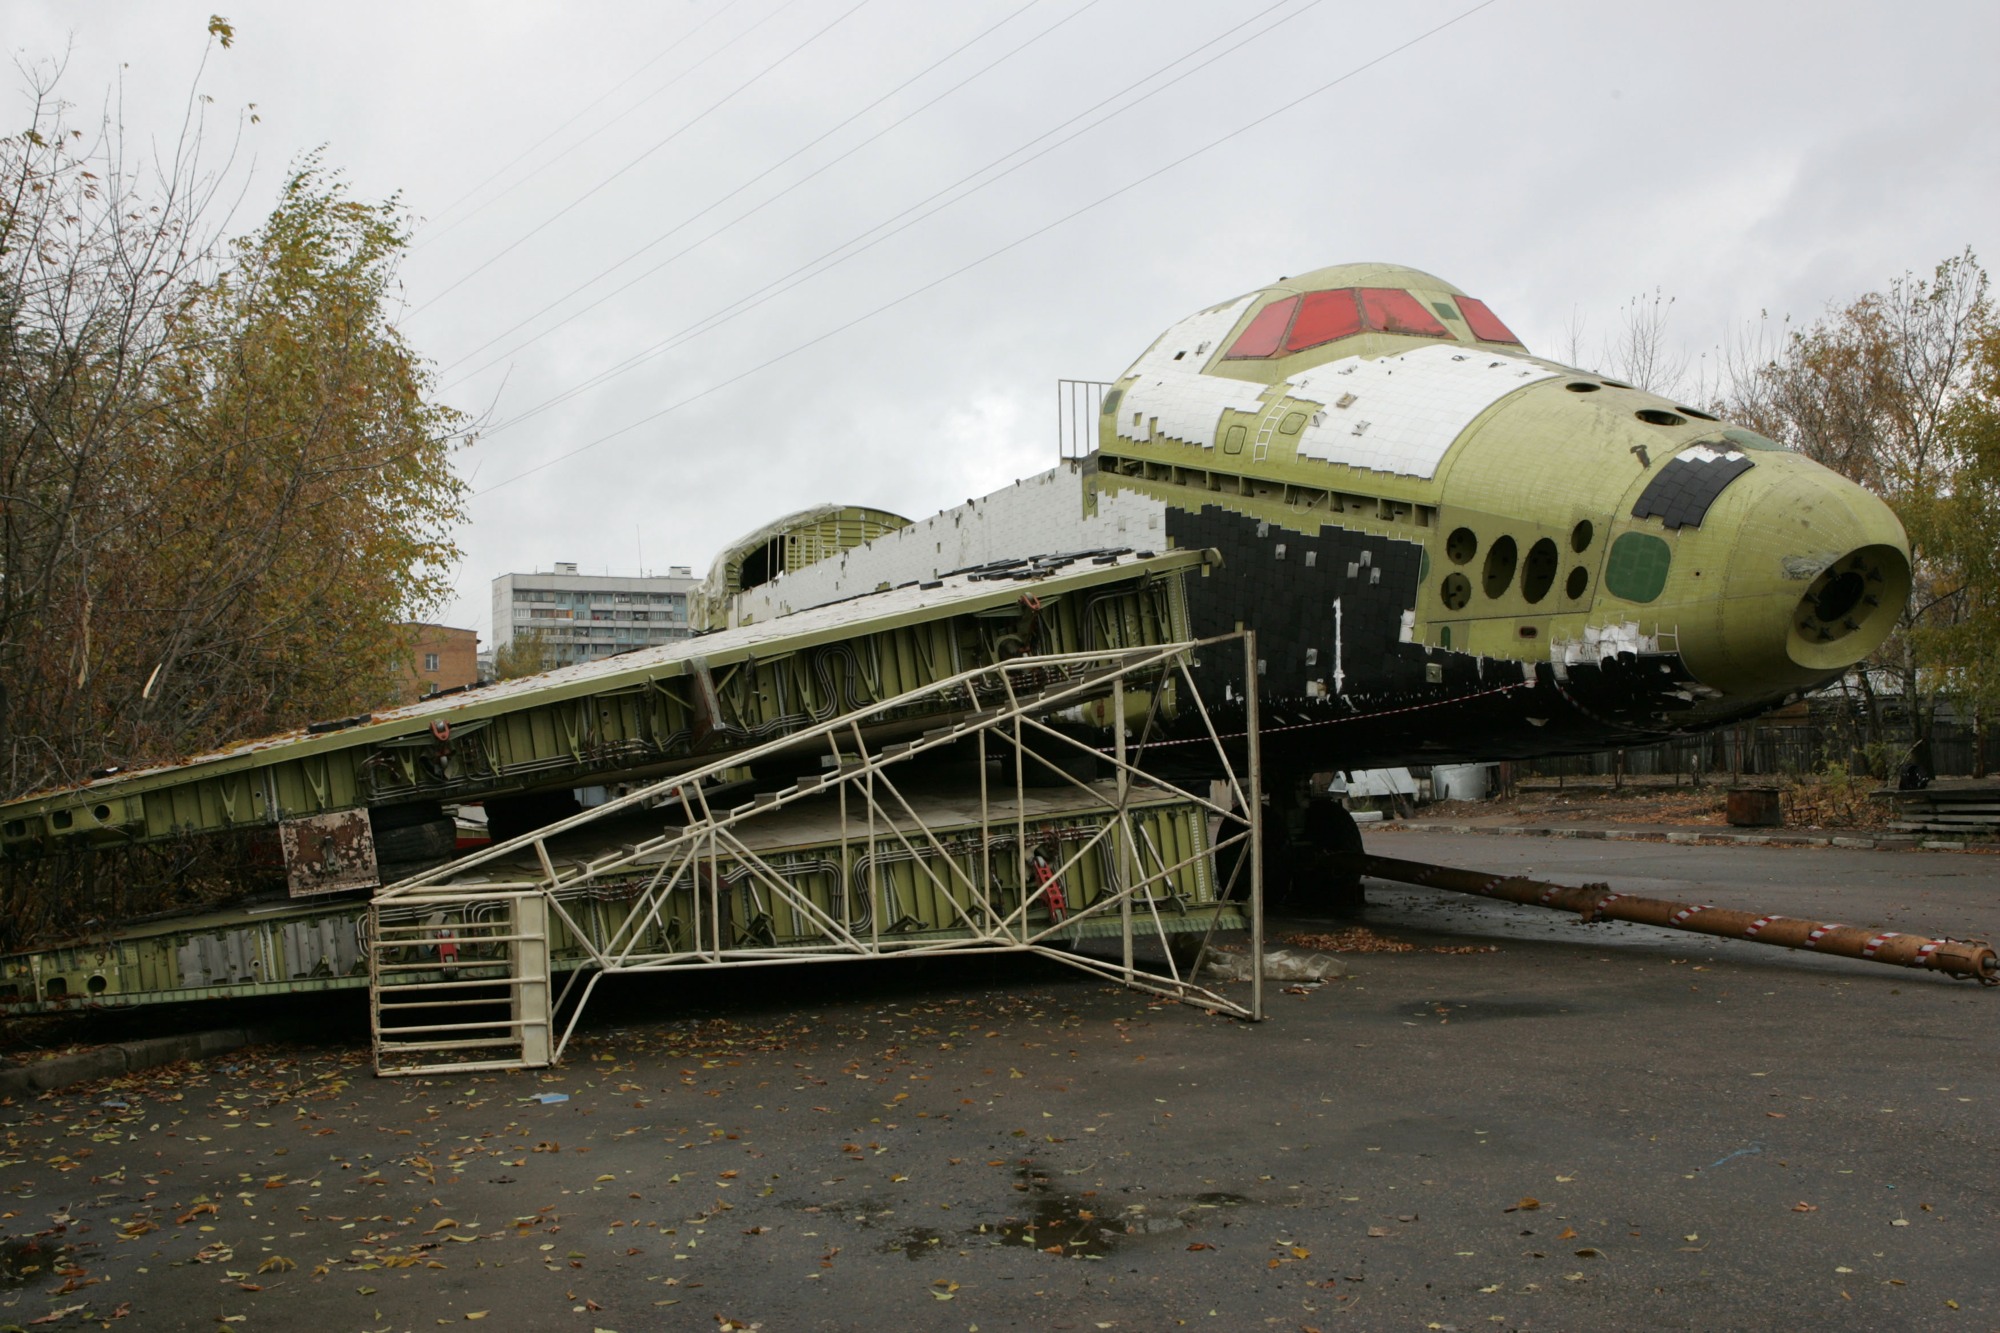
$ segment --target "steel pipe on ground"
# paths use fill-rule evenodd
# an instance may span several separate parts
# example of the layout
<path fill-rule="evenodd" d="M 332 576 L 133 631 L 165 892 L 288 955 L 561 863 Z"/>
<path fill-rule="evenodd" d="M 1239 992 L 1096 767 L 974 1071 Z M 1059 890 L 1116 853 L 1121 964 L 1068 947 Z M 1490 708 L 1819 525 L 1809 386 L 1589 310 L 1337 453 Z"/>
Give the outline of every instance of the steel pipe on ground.
<path fill-rule="evenodd" d="M 1924 937 L 1890 930 L 1756 913 L 1615 892 L 1606 884 L 1564 886 L 1518 876 L 1506 876 L 1365 854 L 1356 858 L 1362 874 L 1395 882 L 1454 891 L 1521 904 L 1576 912 L 1586 921 L 1610 919 L 1940 972 L 2000 986 L 2000 960 L 1988 942 Z"/>

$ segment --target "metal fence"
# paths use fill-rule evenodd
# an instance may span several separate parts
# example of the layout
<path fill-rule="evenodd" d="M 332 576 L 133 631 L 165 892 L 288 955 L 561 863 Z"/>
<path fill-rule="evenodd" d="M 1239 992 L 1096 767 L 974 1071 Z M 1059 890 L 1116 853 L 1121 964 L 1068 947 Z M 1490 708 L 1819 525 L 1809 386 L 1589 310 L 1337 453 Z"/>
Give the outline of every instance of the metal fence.
<path fill-rule="evenodd" d="M 1780 775 L 1816 772 L 1831 764 L 1841 764 L 1856 772 L 1875 771 L 1878 776 L 1893 777 L 1914 741 L 1908 723 L 1888 723 L 1879 741 L 1871 746 L 1861 725 L 1844 718 L 1760 720 L 1694 737 L 1649 746 L 1527 761 L 1512 766 L 1515 777 L 1673 776 L 1695 779 L 1714 774 Z M 1984 764 L 1980 763 L 1978 735 L 1968 726 L 1940 720 L 1933 729 L 1930 764 L 1936 776 L 1985 775 L 2000 767 L 2000 736 L 1990 730 L 1984 740 Z"/>
<path fill-rule="evenodd" d="M 1083 458 L 1097 448 L 1098 419 L 1102 412 L 1106 392 L 1113 386 L 1108 382 L 1060 379 L 1058 383 L 1058 433 L 1060 458 L 1067 460 Z"/>

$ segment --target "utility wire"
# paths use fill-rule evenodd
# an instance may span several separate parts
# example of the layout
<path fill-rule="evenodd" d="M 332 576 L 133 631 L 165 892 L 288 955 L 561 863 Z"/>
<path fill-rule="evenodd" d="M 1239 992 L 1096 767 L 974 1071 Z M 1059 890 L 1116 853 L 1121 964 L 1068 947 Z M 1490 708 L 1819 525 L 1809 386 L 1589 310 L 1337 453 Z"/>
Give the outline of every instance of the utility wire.
<path fill-rule="evenodd" d="M 651 360 L 694 337 L 710 331 L 827 272 L 1014 173 L 1065 144 L 1136 107 L 1315 7 L 1322 0 L 1308 0 L 1301 8 L 1220 51 L 1097 120 L 1078 129 L 928 211 L 918 211 L 1060 133 L 1292 1 L 1278 0 L 1249 19 L 1214 37 L 886 219 L 867 228 L 802 265 L 684 327 L 679 332 L 485 430 L 487 436 L 509 428 Z M 734 224 L 728 224 L 618 288 L 623 291 Z M 542 337 L 618 293 L 614 290 L 545 331 Z M 504 355 L 477 368 L 476 375 L 505 359 Z M 462 376 L 442 387 L 448 388 L 470 376 Z"/>
<path fill-rule="evenodd" d="M 631 73 L 446 205 L 428 220 L 432 226 L 554 139 L 687 42 L 734 7 L 738 0 L 727 0 L 719 8 Z M 595 136 L 678 82 L 727 47 L 727 42 L 649 96 L 571 145 L 575 147 Z M 487 207 L 534 177 L 558 159 L 552 159 L 508 186 L 480 207 Z M 428 233 L 412 247 L 414 251 L 439 238 L 477 213 Z M 739 38 L 760 25 L 753 23 Z"/>
<path fill-rule="evenodd" d="M 567 214 L 781 66 L 872 1 L 858 0 L 853 5 L 780 57 L 635 157 L 609 174 L 555 213 L 448 285 L 410 313 L 420 314 L 472 278 Z"/>
<path fill-rule="evenodd" d="M 538 319 L 667 240 L 724 203 L 767 177 L 1023 14 L 1043 0 L 1028 0 L 1009 14 L 756 175 L 510 327 L 503 330 L 442 368 L 448 372 Z M 1076 11 L 851 148 L 696 242 L 696 247 L 789 194 L 834 165 L 887 134 L 927 108 L 949 96 L 1101 1 L 1088 0 Z M 695 248 L 690 245 L 663 262 L 490 361 L 443 386 L 447 388 L 503 360 L 544 337 Z"/>
<path fill-rule="evenodd" d="M 1087 203 L 981 256 L 758 364 L 719 381 L 588 442 L 562 452 L 474 493 L 472 498 L 481 497 L 618 438 L 800 354 L 836 336 L 869 321 L 1077 219 L 1280 116 L 1445 31 L 1498 2 L 1494 0 L 1480 0 L 1474 6 L 1322 84 Z"/>

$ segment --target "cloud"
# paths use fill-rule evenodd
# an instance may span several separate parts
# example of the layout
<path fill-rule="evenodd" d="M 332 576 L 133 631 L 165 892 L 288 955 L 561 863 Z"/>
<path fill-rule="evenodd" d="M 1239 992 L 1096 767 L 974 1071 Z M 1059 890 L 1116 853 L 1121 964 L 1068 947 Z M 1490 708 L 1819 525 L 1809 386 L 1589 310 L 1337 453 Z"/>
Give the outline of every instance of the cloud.
<path fill-rule="evenodd" d="M 632 370 L 483 440 L 462 456 L 478 495 L 449 620 L 485 628 L 491 577 L 565 558 L 591 568 L 706 564 L 720 544 L 771 516 L 821 500 L 859 501 L 921 516 L 1054 462 L 1056 379 L 1112 377 L 1180 316 L 1285 274 L 1356 259 L 1389 259 L 1431 270 L 1486 299 L 1539 349 L 1555 353 L 1573 315 L 1609 333 L 1628 299 L 1658 287 L 1675 298 L 1673 332 L 1698 348 L 1765 308 L 1809 314 L 1972 244 L 1989 251 L 2000 195 L 1985 59 L 2000 35 L 2000 13 L 1981 5 L 1795 7 L 1720 3 L 1636 7 L 1500 3 L 996 259 L 986 256 L 1469 8 L 1472 0 L 1371 7 L 1286 0 L 1260 22 L 1296 15 L 1273 33 L 887 240 L 719 324 L 702 321 L 996 159 L 1249 19 L 1262 8 L 1168 0 L 875 0 L 835 23 L 854 0 L 758 0 L 577 10 L 522 1 L 462 9 L 362 3 L 329 12 L 267 0 L 230 9 L 237 42 L 207 66 L 216 123 L 257 102 L 237 163 L 251 183 L 237 220 L 253 221 L 291 154 L 323 142 L 364 198 L 398 193 L 430 224 L 403 268 L 409 337 L 449 374 L 452 400 L 501 422 L 691 328 L 700 330 Z M 3 10 L 18 55 L 71 53 L 66 92 L 85 107 L 122 76 L 126 122 L 148 140 L 168 135 L 202 48 L 210 5 L 14 2 Z M 566 295 L 616 260 L 655 241 L 644 258 L 575 298 Z M 841 333 L 824 334 L 970 264 L 971 268 Z M 616 432 L 616 437 L 496 490 L 489 487 Z M 635 276 L 720 226 L 719 233 L 645 279 Z M 866 146 L 855 145 L 933 98 L 941 99 Z M 856 121 L 755 179 L 855 112 Z M 552 312 L 474 351 L 553 301 Z M 973 72 L 1044 31 L 988 73 Z"/>

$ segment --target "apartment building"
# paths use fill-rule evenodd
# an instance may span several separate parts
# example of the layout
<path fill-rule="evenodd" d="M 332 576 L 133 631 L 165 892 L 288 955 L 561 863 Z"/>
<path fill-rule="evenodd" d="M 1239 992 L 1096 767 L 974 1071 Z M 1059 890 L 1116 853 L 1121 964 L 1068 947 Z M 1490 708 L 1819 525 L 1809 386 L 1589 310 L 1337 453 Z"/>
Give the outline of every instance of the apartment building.
<path fill-rule="evenodd" d="M 397 702 L 410 703 L 440 691 L 472 685 L 479 680 L 477 636 L 474 630 L 421 622 L 408 622 L 401 627 L 408 638 L 396 675 Z"/>
<path fill-rule="evenodd" d="M 688 566 L 673 566 L 666 575 L 636 576 L 580 574 L 575 563 L 556 563 L 552 572 L 507 573 L 492 580 L 492 646 L 497 661 L 505 663 L 517 638 L 530 630 L 540 639 L 545 667 L 563 666 L 689 637 L 688 596 L 697 583 Z"/>

